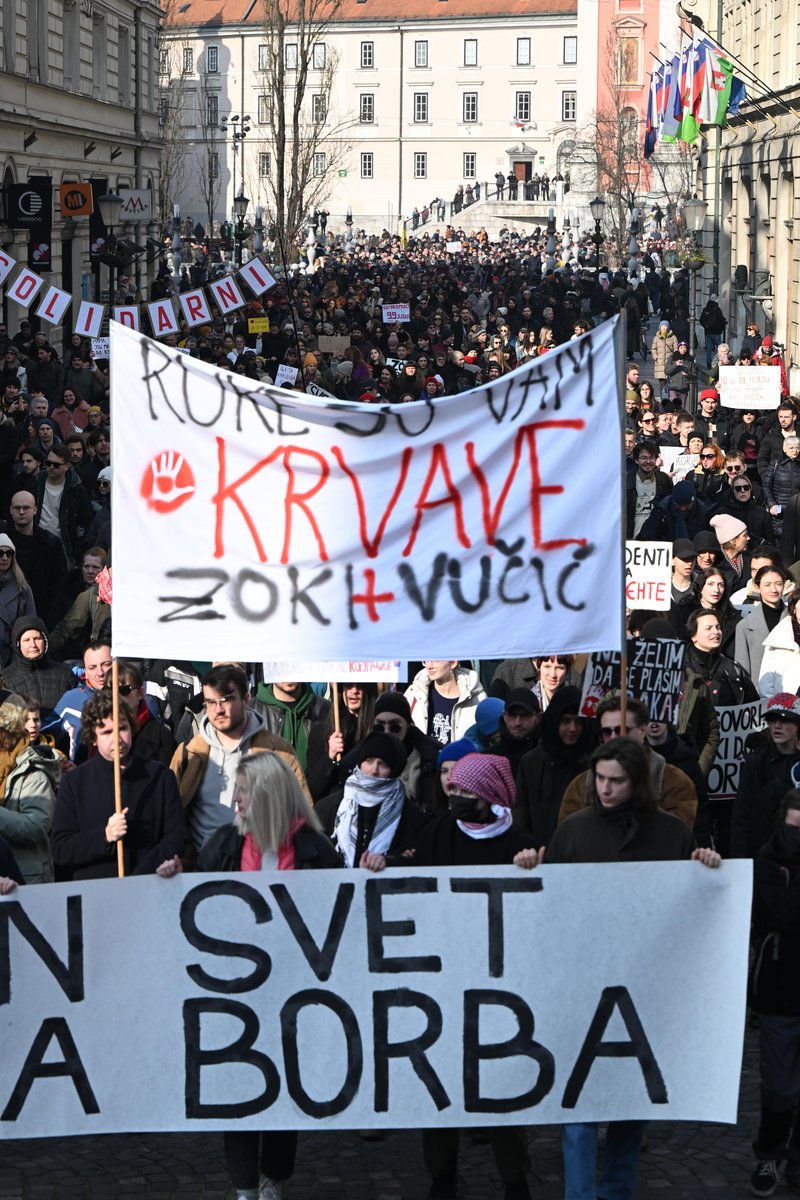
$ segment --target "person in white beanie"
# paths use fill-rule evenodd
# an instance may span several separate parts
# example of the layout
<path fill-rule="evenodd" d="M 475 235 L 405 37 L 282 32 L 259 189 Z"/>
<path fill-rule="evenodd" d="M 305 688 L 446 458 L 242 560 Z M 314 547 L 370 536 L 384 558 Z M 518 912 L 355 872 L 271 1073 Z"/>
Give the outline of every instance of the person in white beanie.
<path fill-rule="evenodd" d="M 745 552 L 749 541 L 747 526 L 738 518 L 726 512 L 710 518 L 710 524 L 716 536 L 723 554 L 723 560 L 720 567 L 728 582 L 730 591 L 735 586 L 740 586 L 742 581 L 747 579 L 749 563 Z"/>

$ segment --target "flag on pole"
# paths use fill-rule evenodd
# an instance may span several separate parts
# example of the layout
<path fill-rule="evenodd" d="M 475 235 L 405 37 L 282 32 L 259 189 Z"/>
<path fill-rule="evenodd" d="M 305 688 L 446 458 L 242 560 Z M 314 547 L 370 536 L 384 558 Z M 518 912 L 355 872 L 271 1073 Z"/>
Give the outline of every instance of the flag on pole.
<path fill-rule="evenodd" d="M 700 43 L 693 41 L 689 48 L 682 92 L 682 116 L 678 139 L 688 143 L 693 142 L 699 134 L 700 122 L 696 114 L 700 105 L 702 82 L 705 71 L 705 47 Z"/>
<path fill-rule="evenodd" d="M 661 128 L 661 137 L 663 141 L 672 142 L 676 141 L 680 115 L 676 110 L 679 104 L 679 96 L 681 61 L 681 54 L 677 52 L 666 66 L 665 90 Z"/>
<path fill-rule="evenodd" d="M 645 126 L 644 155 L 645 159 L 649 159 L 652 155 L 656 144 L 658 133 L 658 117 L 656 72 L 652 72 Z"/>

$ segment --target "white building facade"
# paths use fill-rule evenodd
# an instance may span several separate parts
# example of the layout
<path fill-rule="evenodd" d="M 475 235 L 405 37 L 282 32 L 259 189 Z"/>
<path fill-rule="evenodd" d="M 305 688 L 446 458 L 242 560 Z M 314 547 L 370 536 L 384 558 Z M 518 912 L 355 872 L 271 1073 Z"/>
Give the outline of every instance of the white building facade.
<path fill-rule="evenodd" d="M 334 55 L 336 66 L 325 122 L 335 133 L 319 147 L 316 171 L 327 175 L 324 202 L 334 227 L 340 227 L 348 206 L 358 227 L 397 229 L 401 221 L 439 196 L 451 200 L 458 185 L 492 184 L 497 170 L 524 178 L 569 167 L 559 156 L 559 146 L 573 138 L 577 109 L 577 0 L 531 0 L 481 5 L 472 0 L 412 0 L 399 15 L 387 0 L 346 0 L 317 50 L 317 65 L 311 69 L 305 102 L 314 105 L 316 68 L 320 80 Z M 210 0 L 197 0 L 176 17 L 166 36 L 190 51 L 193 79 L 182 83 L 189 158 L 182 194 L 175 197 L 183 213 L 208 224 L 200 181 L 200 162 L 212 138 L 220 179 L 217 221 L 230 215 L 234 193 L 242 183 L 252 204 L 262 205 L 269 219 L 268 174 L 272 168 L 269 111 L 259 60 L 267 51 L 257 3 L 243 12 L 224 4 L 215 21 Z M 208 115 L 249 117 L 248 137 L 236 141 L 213 129 Z M 288 81 L 291 77 L 292 37 L 290 28 L 285 40 Z M 182 55 L 173 53 L 170 62 L 184 62 Z"/>
<path fill-rule="evenodd" d="M 156 2 L 124 0 L 3 0 L 0 17 L 0 164 L 3 189 L 40 178 L 52 179 L 53 195 L 51 262 L 46 281 L 87 299 L 101 296 L 107 285 L 107 272 L 89 264 L 89 217 L 61 217 L 58 196 L 59 184 L 101 181 L 104 189 L 133 188 L 158 191 L 159 149 L 157 53 L 161 10 Z M 0 245 L 22 263 L 27 262 L 29 231 L 10 225 L 11 211 L 7 194 L 0 225 Z M 155 226 L 136 223 L 116 229 L 142 245 Z M 28 313 L 5 299 L 4 316 L 12 332 Z M 144 287 L 147 271 L 142 261 L 137 269 Z"/>

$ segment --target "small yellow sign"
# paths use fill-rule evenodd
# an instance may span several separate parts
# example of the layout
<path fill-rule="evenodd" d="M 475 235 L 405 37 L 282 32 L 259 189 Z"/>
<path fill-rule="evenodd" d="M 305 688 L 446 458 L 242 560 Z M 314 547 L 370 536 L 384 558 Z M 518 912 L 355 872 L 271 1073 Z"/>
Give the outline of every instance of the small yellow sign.
<path fill-rule="evenodd" d="M 257 318 L 248 318 L 248 334 L 268 332 L 270 328 L 269 318 L 265 317 L 261 317 Z"/>

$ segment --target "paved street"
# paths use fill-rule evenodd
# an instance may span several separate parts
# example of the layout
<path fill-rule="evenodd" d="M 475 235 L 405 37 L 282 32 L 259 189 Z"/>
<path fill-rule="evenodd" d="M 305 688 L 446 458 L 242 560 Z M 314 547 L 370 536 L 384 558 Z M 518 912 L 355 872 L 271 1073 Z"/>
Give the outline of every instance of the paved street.
<path fill-rule="evenodd" d="M 159 1200 L 194 1197 L 204 1200 L 226 1200 L 233 1195 L 227 1184 L 220 1137 L 213 1135 L 119 1136 L 0 1143 L 0 1200 L 109 1200 L 119 1197 Z M 637 1200 L 662 1200 L 666 1195 L 688 1200 L 747 1195 L 751 1165 L 750 1142 L 757 1120 L 758 1078 L 755 1034 L 748 1030 L 738 1126 L 655 1124 L 650 1127 L 648 1149 L 643 1156 Z M 297 1173 L 287 1191 L 287 1200 L 425 1200 L 427 1188 L 418 1134 L 401 1131 L 380 1142 L 365 1141 L 352 1132 L 301 1136 Z M 560 1200 L 563 1193 L 558 1129 L 550 1126 L 530 1129 L 532 1193 L 537 1200 Z M 462 1195 L 467 1200 L 503 1198 L 489 1148 L 465 1137 L 462 1155 Z"/>

